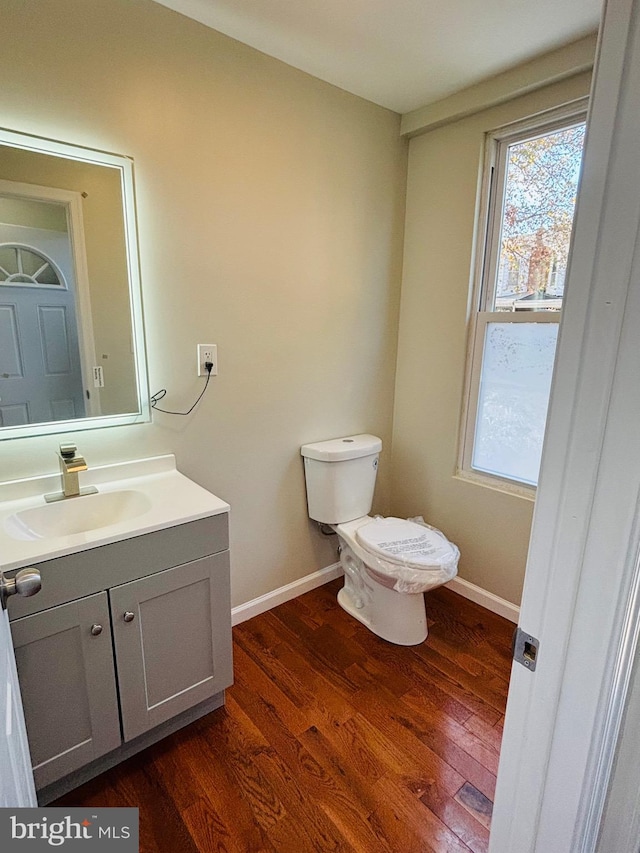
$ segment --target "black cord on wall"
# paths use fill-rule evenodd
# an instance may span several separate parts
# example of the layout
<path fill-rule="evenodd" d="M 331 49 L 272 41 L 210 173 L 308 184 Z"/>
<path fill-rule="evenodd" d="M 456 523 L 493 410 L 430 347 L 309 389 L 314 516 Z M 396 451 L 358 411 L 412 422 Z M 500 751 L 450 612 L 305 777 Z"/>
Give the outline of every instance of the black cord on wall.
<path fill-rule="evenodd" d="M 203 389 L 191 407 L 186 412 L 180 412 L 168 410 L 158 407 L 157 403 L 165 397 L 167 393 L 166 389 L 162 389 L 150 397 L 151 406 L 152 410 L 168 414 L 180 416 L 187 416 L 193 411 L 202 398 L 207 389 L 210 379 L 213 366 L 213 362 L 205 362 L 205 368 L 207 371 L 207 378 Z"/>

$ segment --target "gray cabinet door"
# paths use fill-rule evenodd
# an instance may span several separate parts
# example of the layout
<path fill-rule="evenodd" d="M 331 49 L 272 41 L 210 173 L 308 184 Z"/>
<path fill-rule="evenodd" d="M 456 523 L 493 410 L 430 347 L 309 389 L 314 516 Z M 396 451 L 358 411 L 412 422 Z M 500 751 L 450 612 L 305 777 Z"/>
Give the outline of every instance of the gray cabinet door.
<path fill-rule="evenodd" d="M 232 683 L 229 566 L 227 551 L 115 587 L 109 591 L 124 737 L 128 741 L 223 690 Z"/>
<path fill-rule="evenodd" d="M 11 629 L 36 787 L 44 787 L 120 745 L 121 740 L 114 670 L 107 594 L 103 592 L 18 619 L 11 623 Z"/>

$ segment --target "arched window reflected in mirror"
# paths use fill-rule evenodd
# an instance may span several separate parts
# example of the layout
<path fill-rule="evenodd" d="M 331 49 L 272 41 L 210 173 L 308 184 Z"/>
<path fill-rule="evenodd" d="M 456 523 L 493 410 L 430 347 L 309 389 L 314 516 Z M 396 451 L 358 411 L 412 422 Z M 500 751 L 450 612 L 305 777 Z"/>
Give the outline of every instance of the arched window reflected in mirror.
<path fill-rule="evenodd" d="M 64 287 L 64 284 L 56 270 L 53 260 L 32 248 L 20 245 L 0 243 L 0 284 L 10 285 L 25 284 L 36 286 L 55 286 Z M 0 240 L 2 235 L 0 222 Z"/>

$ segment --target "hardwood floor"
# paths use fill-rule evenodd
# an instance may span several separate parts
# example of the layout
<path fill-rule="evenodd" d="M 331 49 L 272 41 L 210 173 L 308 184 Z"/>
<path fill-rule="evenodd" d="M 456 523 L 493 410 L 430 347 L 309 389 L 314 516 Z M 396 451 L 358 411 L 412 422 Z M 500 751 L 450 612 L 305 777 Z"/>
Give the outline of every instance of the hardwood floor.
<path fill-rule="evenodd" d="M 338 607 L 335 596 L 342 582 L 336 581 L 234 627 L 235 684 L 227 693 L 227 705 L 57 801 L 54 805 L 139 806 L 142 852 L 225 851 L 232 853 L 294 853 L 344 851 L 361 853 L 486 852 L 509 676 L 513 624 L 443 588 L 427 594 L 430 637 L 420 647 L 395 647 L 376 637 Z"/>

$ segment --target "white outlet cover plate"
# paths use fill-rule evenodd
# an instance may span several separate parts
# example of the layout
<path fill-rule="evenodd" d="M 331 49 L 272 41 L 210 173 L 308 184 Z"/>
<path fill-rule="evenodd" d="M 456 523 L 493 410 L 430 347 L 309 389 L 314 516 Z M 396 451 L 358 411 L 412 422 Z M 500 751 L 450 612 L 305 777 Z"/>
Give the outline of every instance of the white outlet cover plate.
<path fill-rule="evenodd" d="M 197 367 L 197 376 L 206 376 L 207 372 L 205 367 L 205 363 L 210 360 L 213 364 L 213 367 L 211 371 L 211 375 L 217 375 L 218 370 L 217 351 L 217 345 L 213 344 L 197 344 L 197 356 L 198 360 Z"/>

